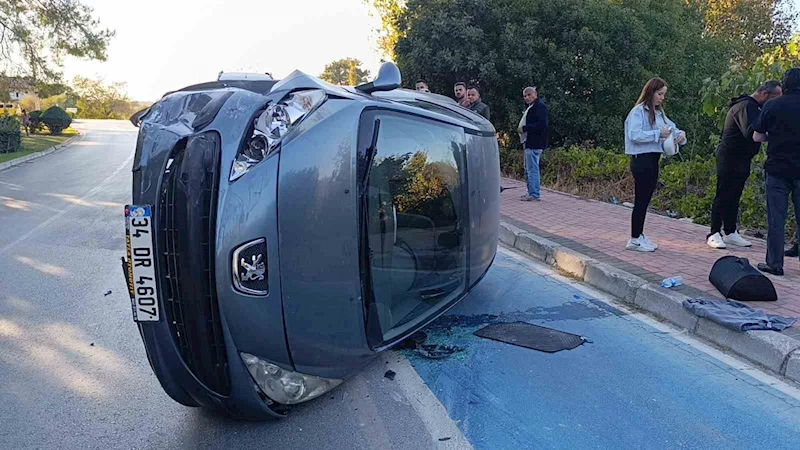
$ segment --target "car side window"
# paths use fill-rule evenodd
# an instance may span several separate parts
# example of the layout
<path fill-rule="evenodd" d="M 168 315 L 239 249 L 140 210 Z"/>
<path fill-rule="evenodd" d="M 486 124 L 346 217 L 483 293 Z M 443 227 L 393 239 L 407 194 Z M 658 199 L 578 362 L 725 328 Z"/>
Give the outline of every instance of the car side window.
<path fill-rule="evenodd" d="M 373 296 L 385 342 L 434 313 L 466 289 L 466 256 L 465 227 L 468 222 L 465 209 L 465 136 L 462 128 L 420 118 L 398 114 L 379 115 L 380 126 L 375 155 L 371 166 L 367 188 L 367 230 L 371 264 Z"/>

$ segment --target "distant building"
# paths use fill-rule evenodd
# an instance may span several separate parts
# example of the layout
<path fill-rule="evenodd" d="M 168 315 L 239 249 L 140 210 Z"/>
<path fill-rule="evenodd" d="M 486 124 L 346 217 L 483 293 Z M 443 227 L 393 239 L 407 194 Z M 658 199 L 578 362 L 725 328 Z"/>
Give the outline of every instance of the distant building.
<path fill-rule="evenodd" d="M 19 105 L 22 100 L 27 98 L 34 103 L 36 109 L 40 109 L 40 99 L 35 91 L 35 83 L 33 79 L 28 77 L 9 77 L 1 76 L 0 85 L 6 89 L 9 95 L 10 101 L 0 103 L 0 108 L 7 110 L 17 110 L 18 113 L 21 109 Z"/>

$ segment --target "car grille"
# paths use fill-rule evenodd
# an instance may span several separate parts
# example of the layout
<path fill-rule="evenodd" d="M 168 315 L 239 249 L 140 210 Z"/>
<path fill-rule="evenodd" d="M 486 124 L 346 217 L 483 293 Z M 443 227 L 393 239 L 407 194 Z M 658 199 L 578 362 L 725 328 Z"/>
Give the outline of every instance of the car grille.
<path fill-rule="evenodd" d="M 175 147 L 163 181 L 159 211 L 159 248 L 164 250 L 161 262 L 166 298 L 166 316 L 185 363 L 197 378 L 208 388 L 221 395 L 230 394 L 230 381 L 216 288 L 214 262 L 216 213 L 220 163 L 220 136 L 213 132 L 208 132 L 182 141 Z"/>

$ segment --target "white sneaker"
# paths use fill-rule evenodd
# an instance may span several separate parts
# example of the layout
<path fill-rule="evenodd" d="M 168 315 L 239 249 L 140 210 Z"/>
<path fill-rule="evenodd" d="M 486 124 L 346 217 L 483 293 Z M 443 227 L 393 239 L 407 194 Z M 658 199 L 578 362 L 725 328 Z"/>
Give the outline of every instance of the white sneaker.
<path fill-rule="evenodd" d="M 650 245 L 640 237 L 641 238 L 631 238 L 626 245 L 626 250 L 636 251 L 643 252 L 654 252 L 656 249 Z"/>
<path fill-rule="evenodd" d="M 649 239 L 646 235 L 642 234 L 640 238 L 645 244 L 653 248 L 654 249 L 658 249 L 659 247 L 660 246 L 656 243 L 650 240 Z"/>
<path fill-rule="evenodd" d="M 727 246 L 721 234 L 722 233 L 717 232 L 710 236 L 707 240 L 707 245 L 712 248 L 717 249 L 726 249 Z"/>
<path fill-rule="evenodd" d="M 737 231 L 731 234 L 726 234 L 723 238 L 724 243 L 736 246 L 743 247 L 751 247 L 753 243 L 742 238 L 740 234 Z"/>

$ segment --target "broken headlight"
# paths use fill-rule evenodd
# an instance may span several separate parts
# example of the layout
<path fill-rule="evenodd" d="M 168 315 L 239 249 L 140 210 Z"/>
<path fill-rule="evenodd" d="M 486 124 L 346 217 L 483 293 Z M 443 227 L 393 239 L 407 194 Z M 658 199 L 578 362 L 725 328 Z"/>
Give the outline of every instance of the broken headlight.
<path fill-rule="evenodd" d="M 261 391 L 274 401 L 283 404 L 297 404 L 312 399 L 329 391 L 339 385 L 343 380 L 327 379 L 285 370 L 277 366 L 248 353 L 241 353 L 241 357 L 251 376 Z"/>
<path fill-rule="evenodd" d="M 232 166 L 229 180 L 233 181 L 239 178 L 260 162 L 275 149 L 289 130 L 320 105 L 325 100 L 326 94 L 322 89 L 309 90 L 292 92 L 279 101 L 271 104 L 255 119 L 253 133 L 239 152 Z"/>

